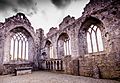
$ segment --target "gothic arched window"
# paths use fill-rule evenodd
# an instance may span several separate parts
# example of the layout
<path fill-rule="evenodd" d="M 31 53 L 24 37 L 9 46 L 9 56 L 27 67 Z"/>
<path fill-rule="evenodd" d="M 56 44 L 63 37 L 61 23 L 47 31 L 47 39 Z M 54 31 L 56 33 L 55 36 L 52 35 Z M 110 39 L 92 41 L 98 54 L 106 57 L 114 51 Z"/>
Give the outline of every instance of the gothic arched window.
<path fill-rule="evenodd" d="M 50 51 L 49 49 L 50 58 L 55 58 L 53 52 L 53 48 L 52 43 L 49 47 Z"/>
<path fill-rule="evenodd" d="M 99 52 L 104 50 L 103 45 L 103 44 L 100 28 L 99 30 L 98 26 L 94 25 L 91 25 L 88 30 L 87 33 L 87 39 L 88 49 L 88 53 Z"/>
<path fill-rule="evenodd" d="M 71 42 L 69 37 L 67 33 L 62 33 L 59 37 L 57 43 L 57 50 L 58 54 L 57 52 L 58 55 L 57 56 L 58 58 L 62 58 L 64 56 L 71 55 Z"/>
<path fill-rule="evenodd" d="M 17 33 L 13 36 L 11 40 L 11 44 L 10 57 L 11 60 L 28 60 L 28 40 L 26 36 L 20 32 L 18 33 Z"/>
<path fill-rule="evenodd" d="M 53 45 L 52 44 L 48 39 L 46 43 L 46 47 L 47 53 L 49 58 L 55 58 L 55 55 L 53 53 Z"/>
<path fill-rule="evenodd" d="M 70 46 L 71 48 L 70 44 L 70 40 L 69 39 L 65 39 L 64 42 L 64 55 L 71 55 L 71 51 Z"/>

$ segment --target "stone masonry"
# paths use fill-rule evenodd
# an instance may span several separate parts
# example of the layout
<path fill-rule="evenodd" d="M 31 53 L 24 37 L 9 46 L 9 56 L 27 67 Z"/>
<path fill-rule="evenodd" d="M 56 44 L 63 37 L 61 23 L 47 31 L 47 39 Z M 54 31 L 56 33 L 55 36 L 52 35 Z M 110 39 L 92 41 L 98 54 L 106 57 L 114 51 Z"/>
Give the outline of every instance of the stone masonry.
<path fill-rule="evenodd" d="M 45 61 L 51 60 L 49 52 L 51 50 L 47 47 L 52 44 L 54 58 L 51 59 L 61 59 L 63 62 L 63 67 L 64 73 L 76 75 L 87 76 L 97 78 L 103 78 L 120 79 L 120 1 L 118 0 L 89 0 L 91 1 L 87 4 L 81 17 L 77 19 L 68 15 L 63 20 L 59 25 L 59 27 L 53 27 L 49 29 L 49 31 L 45 37 L 44 32 L 44 30 L 40 28 L 36 30 L 36 34 L 34 30 L 29 21 L 23 13 L 19 13 L 16 15 L 12 17 L 5 19 L 5 23 L 0 23 L 0 74 L 7 74 L 15 72 L 13 71 L 15 67 L 19 67 L 32 66 L 34 70 L 42 69 L 46 69 L 46 66 Z M 17 61 L 11 61 L 9 52 L 10 48 L 10 40 L 12 36 L 16 33 L 20 31 L 25 34 L 28 39 L 29 47 L 28 54 L 29 56 L 28 61 L 19 60 Z M 104 46 L 104 50 L 100 52 L 92 53 L 88 53 L 87 40 L 86 32 L 91 24 L 96 24 L 100 29 L 102 34 L 102 38 Z M 64 48 L 63 40 L 69 40 L 71 45 L 70 44 L 69 48 L 71 52 L 69 55 L 65 55 Z"/>
<path fill-rule="evenodd" d="M 86 76 L 97 78 L 120 78 L 120 26 L 120 1 L 116 0 L 90 0 L 90 1 L 86 6 L 84 9 L 83 15 L 80 18 L 76 19 L 74 17 L 70 17 L 69 15 L 63 19 L 64 20 L 60 23 L 59 28 L 56 28 L 52 27 L 49 31 L 46 38 L 42 41 L 44 41 L 42 45 L 43 45 L 43 53 L 45 50 L 47 54 L 47 51 L 45 47 L 46 41 L 48 41 L 48 40 L 52 43 L 54 51 L 53 52 L 54 56 L 55 54 L 58 59 L 60 55 L 64 62 L 64 72 L 70 74 Z M 91 24 L 96 24 L 100 29 L 101 30 L 104 47 L 104 51 L 95 53 L 88 53 L 87 51 L 86 32 L 85 30 L 87 30 Z M 63 52 L 62 46 L 60 47 L 58 47 L 59 37 L 63 34 L 67 34 L 69 37 L 71 44 L 71 48 L 70 46 L 71 51 L 71 55 L 66 56 L 63 56 L 61 52 Z M 68 57 L 68 61 L 67 59 Z"/>

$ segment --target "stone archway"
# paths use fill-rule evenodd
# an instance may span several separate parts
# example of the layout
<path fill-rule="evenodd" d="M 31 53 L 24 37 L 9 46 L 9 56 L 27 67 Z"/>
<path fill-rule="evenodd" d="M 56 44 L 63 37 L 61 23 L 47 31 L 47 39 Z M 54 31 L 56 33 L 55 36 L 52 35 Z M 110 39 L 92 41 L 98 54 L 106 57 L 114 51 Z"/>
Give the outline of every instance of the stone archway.
<path fill-rule="evenodd" d="M 35 56 L 36 52 L 35 54 L 35 40 L 36 36 L 35 38 L 35 33 L 32 26 L 31 25 L 31 24 L 27 18 L 26 18 L 24 14 L 20 13 L 16 14 L 18 15 L 9 18 L 5 21 L 4 26 L 5 30 L 4 28 L 4 36 L 5 34 L 4 41 L 4 49 L 3 53 L 4 53 L 3 59 L 3 63 L 7 63 L 11 61 L 10 59 L 10 55 L 11 41 L 12 38 L 15 34 L 20 33 L 24 35 L 25 36 L 26 36 L 28 43 L 28 59 L 27 61 L 33 62 L 33 60 Z"/>
<path fill-rule="evenodd" d="M 33 61 L 33 57 L 35 53 L 34 48 L 34 40 L 30 34 L 25 28 L 21 27 L 17 27 L 17 28 L 12 29 L 7 36 L 5 40 L 4 51 L 4 63 L 9 62 L 10 62 L 10 56 L 11 44 L 11 40 L 14 35 L 18 33 L 21 33 L 25 35 L 27 39 L 28 43 L 28 61 Z M 20 47 L 20 46 L 19 45 L 19 47 Z M 27 50 L 26 49 L 26 51 L 27 51 Z"/>
<path fill-rule="evenodd" d="M 100 30 L 102 34 L 100 35 L 102 37 L 103 41 L 104 44 L 104 40 L 105 40 L 103 36 L 102 35 L 103 35 L 105 30 L 104 29 L 106 28 L 103 27 L 103 23 L 98 19 L 94 17 L 90 17 L 92 16 L 88 17 L 87 17 L 82 24 L 79 30 L 78 38 L 79 44 L 78 43 L 79 47 L 79 55 L 82 56 L 83 56 L 88 53 L 88 40 L 87 42 L 88 39 L 87 38 L 88 32 L 92 35 L 90 36 L 94 35 L 92 33 L 92 31 L 95 31 L 95 34 L 97 34 L 97 31 L 93 30 L 93 28 L 96 28 L 96 30 L 99 29 Z M 91 32 L 91 33 L 88 31 L 90 29 L 90 27 L 91 27 L 94 26 L 96 27 L 91 28 Z M 94 41 L 95 43 L 97 42 L 95 41 Z M 96 36 L 97 38 L 97 35 L 95 35 Z"/>
<path fill-rule="evenodd" d="M 57 41 L 57 56 L 59 59 L 66 55 L 70 55 L 70 43 L 69 39 L 70 41 L 68 34 L 66 33 L 61 33 Z"/>
<path fill-rule="evenodd" d="M 51 59 L 56 58 L 54 54 L 53 45 L 51 41 L 49 40 L 47 40 L 45 44 L 45 50 L 48 58 L 53 58 Z"/>

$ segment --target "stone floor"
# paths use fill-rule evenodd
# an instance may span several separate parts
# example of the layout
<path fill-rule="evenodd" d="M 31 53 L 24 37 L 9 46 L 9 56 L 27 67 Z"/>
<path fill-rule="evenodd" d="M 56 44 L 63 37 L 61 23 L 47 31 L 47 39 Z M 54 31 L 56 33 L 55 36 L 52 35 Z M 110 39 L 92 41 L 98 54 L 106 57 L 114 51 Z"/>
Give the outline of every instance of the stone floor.
<path fill-rule="evenodd" d="M 43 71 L 41 72 L 34 72 L 31 74 L 16 76 L 10 75 L 0 76 L 0 83 L 120 83 L 120 82 L 112 80 L 99 79 L 95 79 L 87 77 L 77 76 L 62 74 L 47 72 L 43 72 Z"/>

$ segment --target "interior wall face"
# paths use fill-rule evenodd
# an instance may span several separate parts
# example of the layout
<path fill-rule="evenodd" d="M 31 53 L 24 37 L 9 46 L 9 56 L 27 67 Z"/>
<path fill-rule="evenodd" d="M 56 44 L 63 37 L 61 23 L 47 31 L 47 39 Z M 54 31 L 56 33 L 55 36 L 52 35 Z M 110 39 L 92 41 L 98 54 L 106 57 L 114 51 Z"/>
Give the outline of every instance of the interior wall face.
<path fill-rule="evenodd" d="M 48 36 L 48 38 L 55 38 L 55 40 L 57 39 L 56 36 L 56 34 L 59 38 L 60 34 L 60 33 L 64 32 L 69 33 L 69 36 L 71 40 L 71 54 L 72 58 L 71 61 L 69 56 L 68 59 L 70 60 L 66 60 L 66 56 L 64 62 L 66 66 L 66 73 L 76 74 L 98 78 L 119 78 L 120 74 L 119 75 L 120 71 L 116 71 L 120 69 L 120 67 L 117 65 L 120 65 L 119 60 L 120 62 L 120 43 L 119 45 L 120 37 L 120 28 L 119 30 L 120 22 L 120 12 L 119 14 L 120 8 L 119 1 L 117 0 L 100 0 L 94 1 L 96 0 L 90 0 L 89 5 L 88 3 L 84 9 L 83 15 L 79 18 L 75 20 L 72 20 L 72 23 L 69 24 L 69 21 L 71 21 L 72 18 L 69 16 L 65 17 L 59 27 L 60 28 L 57 32 L 56 28 L 52 29 L 53 30 L 48 32 L 53 36 Z M 104 50 L 99 52 L 93 53 L 88 53 L 87 39 L 87 35 L 86 32 L 92 23 L 93 24 L 97 26 L 98 26 L 101 32 L 102 39 L 103 43 L 103 46 Z M 63 43 L 61 42 L 59 46 L 59 39 L 57 46 L 57 51 L 59 48 L 58 55 L 59 56 L 63 55 Z M 79 63 L 78 65 L 78 61 L 79 59 Z M 65 22 L 67 21 L 68 23 Z M 51 33 L 54 32 L 53 34 Z M 74 56 L 75 58 L 72 57 Z M 69 17 L 69 20 L 68 19 Z"/>
<path fill-rule="evenodd" d="M 59 26 L 59 29 L 52 27 L 49 31 L 47 35 L 47 37 L 45 37 L 41 31 L 42 30 L 38 30 L 39 33 L 35 34 L 33 29 L 29 21 L 25 19 L 20 18 L 19 13 L 18 16 L 12 18 L 12 20 L 16 20 L 14 22 L 10 20 L 11 18 L 8 19 L 4 24 L 4 28 L 0 28 L 0 32 L 2 35 L 0 34 L 0 64 L 4 61 L 9 62 L 9 57 L 10 41 L 11 37 L 14 33 L 10 31 L 19 26 L 23 26 L 25 28 L 24 29 L 29 33 L 25 34 L 28 38 L 29 44 L 29 61 L 33 61 L 37 66 L 35 67 L 41 67 L 41 64 L 45 64 L 43 60 L 50 59 L 49 54 L 49 50 L 46 45 L 45 46 L 47 40 L 50 40 L 53 46 L 53 50 L 54 50 L 53 54 L 58 57 L 56 58 L 58 59 L 62 59 L 63 61 L 64 69 L 65 73 L 80 75 L 98 78 L 120 78 L 120 66 L 119 68 L 120 62 L 120 4 L 119 6 L 120 1 L 116 0 L 90 0 L 89 5 L 88 3 L 84 9 L 83 15 L 80 18 L 76 19 L 73 17 L 68 16 L 63 19 Z M 87 31 L 91 24 L 93 24 L 99 27 L 101 32 L 104 48 L 104 50 L 100 52 L 92 53 L 88 53 L 87 38 Z M 68 38 L 68 35 L 71 42 L 71 55 L 67 56 L 65 56 L 64 47 L 64 40 Z M 37 58 L 42 56 L 43 52 L 46 58 Z M 65 34 L 66 32 L 67 36 Z"/>
<path fill-rule="evenodd" d="M 17 64 L 21 64 L 23 66 L 33 66 L 36 65 L 36 58 L 35 58 L 37 53 L 36 52 L 36 48 L 35 44 L 37 36 L 34 35 L 36 35 L 31 24 L 27 18 L 26 18 L 24 14 L 20 13 L 18 13 L 18 14 L 12 17 L 6 19 L 5 22 L 0 24 L 0 30 L 1 28 L 0 32 L 1 32 L 0 44 L 2 44 L 2 48 L 0 52 L 0 54 L 3 54 L 1 55 L 0 56 L 0 63 L 2 70 L 0 68 L 0 74 L 7 74 L 12 73 L 14 72 L 14 68 L 20 66 Z M 10 57 L 11 41 L 12 37 L 17 33 L 18 33 L 20 32 L 26 36 L 28 40 L 28 59 L 27 61 L 21 60 L 17 61 L 17 60 L 12 61 L 11 59 L 10 61 Z M 32 65 L 31 64 L 31 63 L 35 63 Z M 12 65 L 13 64 L 15 65 Z"/>

